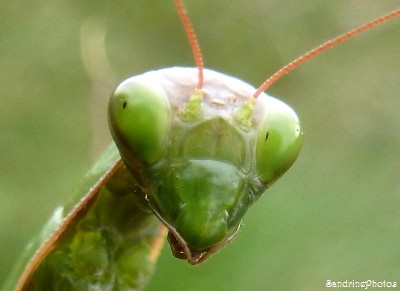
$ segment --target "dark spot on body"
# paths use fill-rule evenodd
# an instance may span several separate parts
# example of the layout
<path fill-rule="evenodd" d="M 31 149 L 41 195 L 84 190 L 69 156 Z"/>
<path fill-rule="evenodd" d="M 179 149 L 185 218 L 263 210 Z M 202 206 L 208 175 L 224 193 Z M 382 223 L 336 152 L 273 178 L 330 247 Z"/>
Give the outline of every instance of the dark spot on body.
<path fill-rule="evenodd" d="M 127 106 L 127 101 L 124 101 L 122 105 L 122 107 L 124 110 Z"/>
<path fill-rule="evenodd" d="M 269 131 L 268 131 L 265 136 L 265 140 L 266 142 L 269 136 Z"/>

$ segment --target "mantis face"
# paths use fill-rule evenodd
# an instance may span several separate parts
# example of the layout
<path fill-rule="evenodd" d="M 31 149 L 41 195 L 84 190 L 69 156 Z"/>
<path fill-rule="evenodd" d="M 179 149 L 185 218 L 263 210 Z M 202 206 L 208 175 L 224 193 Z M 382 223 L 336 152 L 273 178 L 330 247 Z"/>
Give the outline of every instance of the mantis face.
<path fill-rule="evenodd" d="M 264 95 L 254 107 L 254 114 L 245 122 L 241 116 L 246 116 L 246 102 L 254 90 L 251 86 L 237 79 L 209 70 L 205 70 L 205 82 L 202 91 L 195 91 L 196 77 L 196 70 L 189 68 L 170 68 L 133 77 L 123 82 L 115 91 L 109 103 L 109 122 L 112 134 L 124 162 L 134 178 L 145 193 L 153 211 L 169 230 L 169 242 L 176 257 L 187 259 L 193 263 L 199 262 L 229 241 L 236 233 L 249 206 L 293 164 L 299 153 L 302 143 L 302 132 L 298 117 L 288 105 L 274 98 Z M 190 101 L 184 106 L 182 105 L 190 96 Z"/>

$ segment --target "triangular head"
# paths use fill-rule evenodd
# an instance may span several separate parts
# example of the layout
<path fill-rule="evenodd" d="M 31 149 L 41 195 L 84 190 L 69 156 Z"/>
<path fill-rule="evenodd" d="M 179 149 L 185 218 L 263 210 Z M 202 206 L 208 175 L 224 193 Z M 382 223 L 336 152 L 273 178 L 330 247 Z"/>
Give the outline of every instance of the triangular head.
<path fill-rule="evenodd" d="M 112 134 L 125 164 L 147 197 L 153 211 L 170 230 L 169 239 L 172 249 L 177 257 L 188 259 L 192 263 L 198 263 L 232 238 L 237 231 L 248 207 L 292 165 L 298 156 L 302 143 L 303 136 L 299 120 L 294 111 L 285 103 L 265 94 L 254 104 L 249 104 L 248 100 L 255 91 L 253 87 L 235 78 L 209 70 L 204 70 L 204 85 L 202 90 L 196 90 L 196 68 L 169 68 L 140 75 L 126 80 L 115 91 L 109 103 L 109 121 Z M 246 115 L 246 111 L 249 106 L 251 113 Z"/>

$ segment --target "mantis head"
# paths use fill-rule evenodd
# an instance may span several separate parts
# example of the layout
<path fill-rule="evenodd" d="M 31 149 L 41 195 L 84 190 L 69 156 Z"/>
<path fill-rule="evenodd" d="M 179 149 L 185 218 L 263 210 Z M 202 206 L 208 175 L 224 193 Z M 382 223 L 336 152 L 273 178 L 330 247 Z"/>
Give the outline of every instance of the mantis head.
<path fill-rule="evenodd" d="M 251 109 L 252 114 L 246 115 L 249 106 L 248 98 L 254 90 L 251 86 L 237 79 L 209 70 L 205 70 L 205 87 L 199 91 L 194 88 L 197 70 L 189 68 L 172 68 L 148 73 L 128 79 L 117 88 L 109 103 L 109 120 L 111 131 L 124 162 L 134 178 L 146 194 L 152 210 L 169 229 L 169 241 L 174 254 L 194 264 L 200 262 L 231 240 L 238 230 L 243 216 L 251 204 L 291 166 L 297 157 L 302 144 L 302 132 L 298 117 L 290 107 L 281 101 L 266 95 Z M 186 98 L 189 102 L 181 104 Z"/>

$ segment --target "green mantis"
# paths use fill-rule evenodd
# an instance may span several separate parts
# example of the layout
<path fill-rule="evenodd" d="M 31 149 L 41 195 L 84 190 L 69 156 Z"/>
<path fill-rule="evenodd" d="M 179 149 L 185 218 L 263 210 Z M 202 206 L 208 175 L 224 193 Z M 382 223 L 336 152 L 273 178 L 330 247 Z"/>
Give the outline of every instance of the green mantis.
<path fill-rule="evenodd" d="M 213 88 L 220 90 L 219 85 L 234 83 L 233 90 L 241 86 L 241 82 L 229 80 L 225 82 L 223 76 L 217 74 L 215 78 L 220 82 L 210 83 L 212 88 L 203 88 L 210 98 L 209 104 L 202 104 L 206 109 L 198 110 L 199 106 L 194 105 L 195 111 L 210 117 L 206 128 L 199 123 L 197 112 L 183 118 L 182 125 L 171 124 L 173 120 L 191 109 L 182 108 L 172 102 L 183 103 L 192 97 L 196 104 L 196 91 L 192 88 L 180 96 L 176 94 L 165 94 L 165 88 L 157 89 L 156 80 L 162 78 L 172 80 L 176 84 L 182 82 L 183 87 L 195 83 L 196 77 L 193 72 L 177 70 L 169 72 L 157 72 L 126 81 L 117 89 L 110 107 L 110 121 L 113 133 L 125 164 L 140 186 L 136 191 L 143 191 L 148 201 L 141 202 L 144 206 L 148 202 L 154 213 L 168 226 L 170 233 L 169 240 L 176 256 L 184 258 L 194 263 L 202 260 L 209 252 L 203 250 L 215 251 L 212 247 L 222 245 L 235 234 L 245 210 L 263 191 L 263 187 L 268 186 L 289 167 L 296 157 L 301 143 L 301 131 L 297 118 L 289 108 L 279 101 L 261 96 L 256 106 L 265 106 L 259 115 L 249 115 L 257 117 L 260 123 L 250 122 L 246 114 L 247 107 L 252 107 L 251 102 L 245 104 L 245 100 L 234 100 L 241 95 L 232 91 L 222 95 L 230 97 L 225 100 L 209 91 Z M 145 90 L 146 101 L 152 102 L 136 109 L 134 113 L 147 112 L 146 119 L 157 104 L 161 108 L 148 120 L 154 120 L 156 126 L 152 129 L 157 138 L 147 145 L 137 144 L 147 138 L 148 130 L 142 133 L 144 137 L 128 139 L 125 135 L 124 125 L 118 125 L 113 116 L 117 110 L 125 112 L 131 109 L 130 94 L 136 90 Z M 218 178 L 217 182 L 208 187 L 217 192 L 220 186 L 224 190 L 233 185 L 231 192 L 237 194 L 229 205 L 217 205 L 216 215 L 227 212 L 227 218 L 200 216 L 209 211 L 199 210 L 199 217 L 191 217 L 201 199 L 209 199 L 203 203 L 216 202 L 216 197 L 207 197 L 200 195 L 192 202 L 193 197 L 182 197 L 187 193 L 180 193 L 180 189 L 202 188 L 192 186 L 195 181 L 199 186 L 205 177 L 211 175 Z M 281 128 L 280 111 L 285 117 L 283 121 L 284 127 L 288 124 L 289 131 L 283 130 L 283 134 L 289 132 L 289 136 L 294 136 L 293 141 L 287 143 L 290 147 L 271 159 L 264 157 L 263 145 L 278 143 L 275 139 Z M 190 233 L 191 227 L 202 219 L 220 221 L 217 225 L 211 224 L 213 230 L 222 225 L 212 236 L 204 238 L 197 233 Z M 238 129 L 233 129 L 225 116 L 213 115 L 212 108 L 231 103 L 238 105 L 229 116 L 233 116 Z M 235 167 L 244 168 L 246 172 L 255 171 L 257 177 L 261 176 L 260 183 L 251 184 Z M 222 131 L 227 133 L 221 137 L 221 147 L 213 147 L 207 142 L 220 136 Z M 266 116 L 262 111 L 272 107 L 278 114 L 277 120 L 267 120 L 275 114 Z M 170 193 L 178 197 L 175 201 L 178 205 L 171 205 L 170 199 L 161 193 Z M 212 159 L 218 162 L 206 164 L 204 161 L 212 147 Z M 250 136 L 249 124 L 256 127 L 256 135 Z M 227 146 L 232 144 L 238 147 L 227 153 Z M 210 133 L 199 134 L 210 127 L 215 129 Z M 188 211 L 179 213 L 183 208 L 180 204 L 188 206 Z M 214 77 L 214 72 L 205 70 L 205 74 Z M 164 144 L 175 145 L 174 152 Z M 217 183 L 224 181 L 226 173 L 227 182 L 221 186 Z M 142 164 L 150 164 L 155 168 L 149 169 Z M 168 152 L 166 161 L 160 160 L 160 156 L 165 157 Z M 188 83 L 180 81 L 189 76 Z M 205 226 L 200 224 L 197 229 L 203 230 Z M 277 124 L 276 128 L 270 126 L 272 122 Z M 132 155 L 131 149 L 132 145 L 136 149 Z M 222 204 L 226 204 L 229 199 L 223 199 Z M 176 92 L 178 88 L 171 88 L 171 92 Z M 167 177 L 161 185 L 161 177 Z M 237 210 L 237 206 L 242 206 L 243 210 Z M 105 177 L 101 185 L 107 182 Z M 230 168 L 226 164 L 236 166 Z M 244 95 L 251 96 L 251 92 Z M 287 122 L 287 116 L 291 122 Z M 137 131 L 141 128 L 139 124 Z"/>

